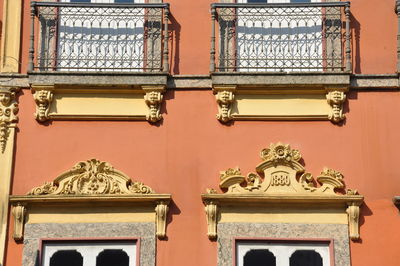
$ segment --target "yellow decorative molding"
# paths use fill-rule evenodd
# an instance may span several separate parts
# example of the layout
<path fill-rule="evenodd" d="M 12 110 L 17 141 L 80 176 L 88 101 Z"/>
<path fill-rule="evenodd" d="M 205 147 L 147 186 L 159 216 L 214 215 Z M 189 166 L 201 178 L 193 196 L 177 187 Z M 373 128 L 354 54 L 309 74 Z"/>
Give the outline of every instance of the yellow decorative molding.
<path fill-rule="evenodd" d="M 246 208 L 251 208 L 252 204 L 259 207 L 259 204 L 269 204 L 276 207 L 278 203 L 284 208 L 298 206 L 299 210 L 309 206 L 316 213 L 321 212 L 332 211 L 336 214 L 339 209 L 343 213 L 347 212 L 350 236 L 353 241 L 359 238 L 359 208 L 363 201 L 363 196 L 360 196 L 356 190 L 347 189 L 344 193 L 345 186 L 343 180 L 343 175 L 339 172 L 328 168 L 324 168 L 319 175 L 314 179 L 312 175 L 306 172 L 304 167 L 300 164 L 301 156 L 299 151 L 291 148 L 288 144 L 276 143 L 262 150 L 260 155 L 263 161 L 256 168 L 257 173 L 250 173 L 246 176 L 243 176 L 239 168 L 231 168 L 220 173 L 220 188 L 225 192 L 221 195 L 214 190 L 209 190 L 202 197 L 206 207 L 207 220 L 210 221 L 210 216 L 211 210 L 217 210 L 224 205 L 235 206 L 242 206 Z M 208 224 L 209 236 L 216 237 L 216 230 L 215 220 L 218 214 L 213 214 L 211 217 L 215 217 Z"/>
<path fill-rule="evenodd" d="M 147 86 L 142 86 L 142 88 L 145 92 L 144 100 L 149 109 L 148 113 L 146 116 L 146 120 L 153 123 L 161 120 L 162 119 L 162 115 L 160 113 L 161 104 L 163 99 L 163 97 L 162 93 L 165 92 L 165 88 L 163 87 Z"/>
<path fill-rule="evenodd" d="M 346 209 L 349 219 L 349 235 L 352 240 L 357 240 L 360 238 L 359 229 L 359 221 L 360 209 L 359 207 L 361 203 L 357 202 L 352 202 L 351 205 L 348 206 L 347 211 Z"/>
<path fill-rule="evenodd" d="M 166 223 L 167 215 L 169 208 L 166 202 L 162 201 L 159 201 L 155 209 L 156 213 L 156 235 L 161 239 L 166 237 Z"/>
<path fill-rule="evenodd" d="M 49 90 L 43 89 L 36 89 L 33 95 L 36 105 L 36 111 L 34 115 L 37 120 L 41 122 L 45 121 L 49 119 L 49 112 L 52 100 L 53 100 L 53 92 Z"/>
<path fill-rule="evenodd" d="M 138 181 L 133 181 L 125 174 L 115 169 L 108 163 L 94 159 L 79 162 L 69 170 L 60 175 L 51 182 L 47 182 L 40 186 L 34 188 L 24 196 L 11 196 L 10 201 L 13 207 L 14 223 L 19 226 L 24 224 L 27 219 L 20 219 L 21 215 L 21 205 L 26 209 L 28 217 L 32 215 L 31 221 L 41 221 L 46 220 L 58 223 L 62 218 L 64 213 L 68 213 L 70 209 L 72 213 L 81 213 L 81 216 L 76 216 L 74 221 L 79 222 L 91 221 L 97 217 L 104 222 L 115 222 L 113 216 L 107 215 L 111 210 L 115 210 L 115 204 L 118 204 L 119 222 L 123 221 L 128 222 L 137 221 L 146 222 L 152 217 L 157 229 L 156 234 L 159 238 L 166 238 L 166 222 L 168 211 L 168 205 L 171 199 L 171 195 L 167 194 L 157 194 L 149 187 Z M 23 226 L 21 227 L 15 227 L 14 238 L 20 241 L 23 237 Z M 90 212 L 94 208 L 98 210 L 94 213 Z M 154 216 L 148 216 L 152 213 Z M 55 206 L 59 208 L 54 209 Z"/>
<path fill-rule="evenodd" d="M 232 110 L 232 104 L 234 101 L 235 97 L 234 92 L 235 94 L 236 87 L 226 87 L 222 86 L 220 87 L 214 87 L 214 93 L 216 93 L 216 101 L 218 105 L 218 114 L 216 115 L 217 119 L 221 121 L 222 122 L 227 122 L 233 119 L 232 114 L 231 116 Z"/>
<path fill-rule="evenodd" d="M 326 96 L 328 104 L 331 106 L 332 110 L 333 111 L 329 114 L 328 119 L 335 123 L 337 123 L 345 119 L 345 115 L 343 113 L 343 104 L 346 100 L 346 96 L 344 92 L 342 91 L 330 91 Z"/>
<path fill-rule="evenodd" d="M 293 200 L 292 206 L 288 206 L 282 207 L 282 203 L 277 202 L 275 207 L 273 203 L 259 204 L 263 201 L 258 202 L 254 199 L 259 206 L 255 206 L 250 208 L 246 208 L 242 205 L 232 206 L 221 206 L 221 214 L 218 223 L 267 223 L 285 223 L 289 224 L 293 223 L 316 224 L 341 224 L 348 225 L 348 215 L 343 209 L 331 208 L 328 206 L 323 210 L 317 206 L 310 205 L 306 202 L 299 204 L 300 199 L 297 199 L 297 203 Z"/>
<path fill-rule="evenodd" d="M 18 111 L 18 105 L 15 97 L 18 90 L 17 88 L 11 87 L 0 86 L 0 264 L 2 264 L 4 259 L 4 253 L 7 233 L 8 217 L 8 211 L 10 188 L 12 175 L 12 171 L 14 152 L 14 145 L 15 135 L 18 119 L 17 115 Z"/>
<path fill-rule="evenodd" d="M 346 99 L 345 92 L 349 89 L 346 87 L 334 87 L 330 86 L 320 87 L 289 88 L 285 87 L 280 88 L 248 87 L 244 87 L 228 85 L 215 85 L 213 89 L 218 107 L 217 119 L 224 123 L 233 120 L 329 120 L 333 123 L 337 123 L 345 119 L 343 112 L 343 105 Z"/>
<path fill-rule="evenodd" d="M 13 127 L 18 120 L 17 114 L 19 109 L 15 99 L 15 95 L 16 89 L 14 88 L 0 87 L 0 153 L 4 153 L 6 146 L 10 133 L 10 127 Z"/>
<path fill-rule="evenodd" d="M 40 122 L 44 122 L 50 120 L 146 120 L 152 123 L 156 122 L 162 119 L 161 108 L 165 86 L 141 86 L 139 90 L 133 86 L 116 89 L 109 87 L 81 87 L 73 89 L 70 85 L 42 85 L 32 84 L 31 86 L 36 106 L 35 118 Z"/>
<path fill-rule="evenodd" d="M 217 228 L 218 210 L 218 206 L 212 201 L 206 201 L 206 204 L 205 209 L 207 221 L 208 229 L 208 235 L 209 239 L 215 239 L 217 236 Z"/>
<path fill-rule="evenodd" d="M 25 206 L 21 205 L 22 204 L 18 204 L 12 207 L 12 213 L 14 220 L 14 229 L 13 238 L 17 241 L 21 241 L 23 238 L 24 223 L 25 223 L 26 210 Z"/>
<path fill-rule="evenodd" d="M 22 0 L 3 0 L 3 16 L 2 35 L 0 51 L 0 72 L 18 72 L 20 63 L 20 54 L 21 32 L 22 6 Z"/>
<path fill-rule="evenodd" d="M 107 223 L 111 221 L 114 223 L 130 223 L 145 222 L 152 223 L 156 220 L 155 215 L 154 208 L 150 206 L 138 206 L 143 203 L 137 201 L 125 202 L 121 201 L 121 202 L 116 201 L 116 197 L 119 197 L 123 201 L 123 196 L 119 196 L 108 197 L 108 200 L 113 204 L 112 209 L 104 203 L 98 204 L 91 204 L 89 209 L 84 201 L 79 204 L 65 204 L 53 202 L 54 206 L 42 206 L 39 204 L 29 204 L 29 219 L 25 222 L 28 224 L 53 223 Z M 127 204 L 133 204 L 130 209 Z M 92 196 L 90 200 L 94 200 Z"/>
<path fill-rule="evenodd" d="M 121 172 L 113 168 L 109 163 L 100 161 L 95 159 L 79 162 L 71 169 L 62 174 L 52 182 L 47 182 L 43 185 L 32 189 L 27 195 L 87 195 L 122 194 L 148 194 L 153 193 L 153 190 L 149 187 L 140 182 L 135 182 Z"/>

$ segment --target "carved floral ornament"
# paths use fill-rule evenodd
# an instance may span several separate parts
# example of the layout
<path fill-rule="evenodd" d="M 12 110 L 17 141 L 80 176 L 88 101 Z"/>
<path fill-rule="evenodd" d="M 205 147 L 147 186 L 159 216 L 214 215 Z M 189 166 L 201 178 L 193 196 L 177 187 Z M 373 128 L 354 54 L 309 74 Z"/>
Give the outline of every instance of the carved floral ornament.
<path fill-rule="evenodd" d="M 145 185 L 141 182 L 133 181 L 123 173 L 115 169 L 108 163 L 94 159 L 83 161 L 77 163 L 69 170 L 59 176 L 52 182 L 47 182 L 40 186 L 34 188 L 25 196 L 12 196 L 11 201 L 13 204 L 14 226 L 14 239 L 19 240 L 23 239 L 23 226 L 25 221 L 26 205 L 30 202 L 41 201 L 46 198 L 48 202 L 55 201 L 69 201 L 75 197 L 88 197 L 87 202 L 94 198 L 97 202 L 102 199 L 111 200 L 114 198 L 129 199 L 130 196 L 135 198 L 139 203 L 141 198 L 144 202 L 153 201 L 157 204 L 155 209 L 156 217 L 156 235 L 160 238 L 166 237 L 166 220 L 170 198 L 170 194 L 156 194 L 149 186 Z"/>
<path fill-rule="evenodd" d="M 15 126 L 15 125 L 18 120 L 17 114 L 19 109 L 18 110 L 18 105 L 15 98 L 16 88 L 0 87 L 0 153 L 4 153 L 10 133 L 10 128 Z"/>
<path fill-rule="evenodd" d="M 263 149 L 260 154 L 262 161 L 256 168 L 257 173 L 250 173 L 246 176 L 243 176 L 239 168 L 231 168 L 220 173 L 220 187 L 225 193 L 219 194 L 215 189 L 207 189 L 207 193 L 202 195 L 203 200 L 206 206 L 205 209 L 207 217 L 208 227 L 208 235 L 211 239 L 217 237 L 217 225 L 220 205 L 229 202 L 229 204 L 244 202 L 249 202 L 245 208 L 251 207 L 251 202 L 260 202 L 262 203 L 271 202 L 275 204 L 286 203 L 295 203 L 312 204 L 320 208 L 326 203 L 332 204 L 344 209 L 345 207 L 348 215 L 349 233 L 352 240 L 359 239 L 359 208 L 363 201 L 363 196 L 359 195 L 357 190 L 345 189 L 345 185 L 343 181 L 343 175 L 339 172 L 325 167 L 315 179 L 310 173 L 306 172 L 304 167 L 300 163 L 301 155 L 298 150 L 293 149 L 287 144 L 278 143 L 276 144 L 271 144 L 269 148 Z"/>

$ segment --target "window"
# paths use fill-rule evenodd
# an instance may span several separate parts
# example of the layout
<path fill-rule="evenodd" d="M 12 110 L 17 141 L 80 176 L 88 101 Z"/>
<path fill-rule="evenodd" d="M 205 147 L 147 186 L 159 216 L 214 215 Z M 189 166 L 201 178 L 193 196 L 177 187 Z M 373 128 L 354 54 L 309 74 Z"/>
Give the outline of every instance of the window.
<path fill-rule="evenodd" d="M 309 242 L 303 241 L 301 242 L 297 241 L 293 242 L 289 241 L 238 241 L 236 244 L 236 266 L 330 266 L 330 242 Z"/>
<path fill-rule="evenodd" d="M 137 246 L 135 241 L 56 241 L 48 240 L 50 241 L 43 241 L 42 252 L 42 262 L 41 266 L 136 266 Z"/>

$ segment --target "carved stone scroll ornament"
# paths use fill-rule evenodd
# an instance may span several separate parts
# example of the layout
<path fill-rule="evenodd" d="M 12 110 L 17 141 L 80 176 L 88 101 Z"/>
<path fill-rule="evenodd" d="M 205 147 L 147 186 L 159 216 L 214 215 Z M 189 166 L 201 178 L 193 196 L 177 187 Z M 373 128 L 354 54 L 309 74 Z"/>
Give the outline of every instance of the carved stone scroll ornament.
<path fill-rule="evenodd" d="M 218 105 L 218 109 L 219 113 L 216 116 L 219 121 L 223 122 L 227 122 L 233 119 L 232 114 L 231 116 L 232 108 L 232 104 L 234 101 L 234 92 L 231 90 L 221 90 L 223 91 L 218 91 L 216 95 L 216 100 Z"/>
<path fill-rule="evenodd" d="M 337 201 L 346 203 L 348 207 L 347 212 L 348 213 L 350 237 L 354 240 L 359 238 L 358 228 L 359 214 L 359 207 L 362 203 L 363 199 L 356 190 L 347 189 L 345 193 L 342 193 L 345 186 L 343 180 L 343 175 L 339 172 L 325 167 L 315 179 L 310 173 L 305 172 L 305 168 L 300 164 L 301 156 L 300 151 L 291 148 L 288 144 L 276 143 L 278 144 L 271 144 L 268 148 L 261 150 L 261 157 L 263 161 L 256 167 L 257 173 L 250 173 L 246 176 L 242 175 L 239 168 L 231 168 L 220 173 L 220 188 L 224 191 L 224 195 L 231 197 L 240 196 L 241 198 L 247 195 L 262 196 L 273 196 L 290 198 L 292 196 L 303 198 L 312 202 L 317 202 L 322 199 L 329 199 L 333 202 Z M 215 192 L 209 189 L 205 202 L 208 221 L 212 221 L 210 215 L 212 208 L 207 202 L 213 199 Z M 209 222 L 209 234 L 215 233 Z"/>
<path fill-rule="evenodd" d="M 359 204 L 353 203 L 347 208 L 346 212 L 347 211 L 349 222 L 349 235 L 352 240 L 357 240 L 360 238 L 359 229 L 359 221 L 360 209 Z"/>
<path fill-rule="evenodd" d="M 217 237 L 217 228 L 218 210 L 218 206 L 212 201 L 207 201 L 206 204 L 205 209 L 207 221 L 208 229 L 208 235 L 209 239 L 216 239 Z"/>
<path fill-rule="evenodd" d="M 146 116 L 146 120 L 147 120 L 154 123 L 162 119 L 162 115 L 160 113 L 161 105 L 163 98 L 162 92 L 160 91 L 147 91 L 144 97 L 145 102 L 149 109 L 149 111 L 147 115 Z"/>
<path fill-rule="evenodd" d="M 157 237 L 161 239 L 166 237 L 166 224 L 167 216 L 169 208 L 167 204 L 163 201 L 159 201 L 161 202 L 158 202 L 156 208 L 155 207 L 156 215 L 156 233 Z"/>
<path fill-rule="evenodd" d="M 14 231 L 13 238 L 17 241 L 21 241 L 23 238 L 24 223 L 25 221 L 26 210 L 25 206 L 21 205 L 22 204 L 18 204 L 12 207 L 12 214 L 14 218 Z"/>
<path fill-rule="evenodd" d="M 149 194 L 155 192 L 149 187 L 140 182 L 135 182 L 121 172 L 114 169 L 109 163 L 100 161 L 96 159 L 91 159 L 91 160 L 79 162 L 70 170 L 62 174 L 52 182 L 47 182 L 43 185 L 32 189 L 27 195 L 99 195 L 112 194 L 116 195 L 127 194 Z"/>
<path fill-rule="evenodd" d="M 342 91 L 330 91 L 326 96 L 328 104 L 331 106 L 332 110 L 328 117 L 329 120 L 335 123 L 337 123 L 345 119 L 345 115 L 343 113 L 343 104 L 346 99 L 346 94 Z"/>
<path fill-rule="evenodd" d="M 18 120 L 17 114 L 19 109 L 15 99 L 15 90 L 12 88 L 0 87 L 0 149 L 1 153 L 4 153 L 9 136 L 10 132 L 10 127 L 14 125 Z"/>
<path fill-rule="evenodd" d="M 43 122 L 49 120 L 49 112 L 52 100 L 53 100 L 53 92 L 48 90 L 36 90 L 34 93 L 34 98 L 36 105 L 36 111 L 34 115 L 35 117 L 38 121 Z"/>

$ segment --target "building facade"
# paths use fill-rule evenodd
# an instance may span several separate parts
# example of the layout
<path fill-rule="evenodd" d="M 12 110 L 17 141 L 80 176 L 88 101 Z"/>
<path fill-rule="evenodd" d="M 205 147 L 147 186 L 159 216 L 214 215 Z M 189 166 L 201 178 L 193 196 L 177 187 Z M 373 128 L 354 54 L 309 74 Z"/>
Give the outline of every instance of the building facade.
<path fill-rule="evenodd" d="M 1 39 L 0 54 L 0 266 L 121 265 L 163 266 L 178 265 L 329 265 L 334 266 L 399 265 L 400 257 L 397 242 L 399 235 L 400 170 L 396 166 L 400 123 L 396 117 L 399 106 L 400 34 L 399 3 L 393 0 L 310 1 L 248 0 L 234 1 L 86 0 L 36 1 L 24 0 L 1 0 L 0 5 Z"/>

